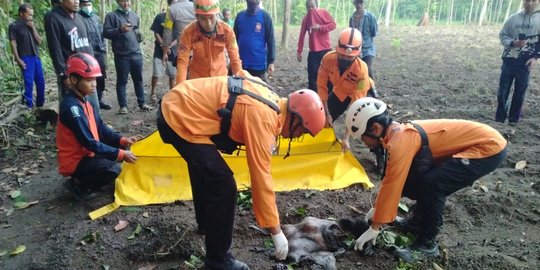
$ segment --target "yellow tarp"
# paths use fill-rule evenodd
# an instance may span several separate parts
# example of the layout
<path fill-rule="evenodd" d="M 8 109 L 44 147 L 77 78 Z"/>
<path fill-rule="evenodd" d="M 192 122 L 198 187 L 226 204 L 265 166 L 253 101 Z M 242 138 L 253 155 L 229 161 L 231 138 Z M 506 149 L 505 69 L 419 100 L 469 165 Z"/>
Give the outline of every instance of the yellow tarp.
<path fill-rule="evenodd" d="M 337 142 L 333 129 L 323 129 L 315 138 L 307 135 L 293 141 L 290 156 L 284 160 L 283 156 L 287 153 L 288 139 L 280 139 L 279 154 L 272 157 L 272 173 L 275 187 L 275 191 L 288 191 L 298 189 L 329 190 L 343 188 L 353 184 L 362 184 L 367 188 L 373 187 L 363 168 L 350 151 L 345 153 L 341 153 L 341 144 Z M 90 219 L 95 219 L 110 213 L 120 206 L 127 206 L 169 203 L 179 200 L 190 200 L 192 196 L 186 163 L 171 145 L 163 143 L 158 133 L 154 133 L 133 145 L 130 150 L 139 158 L 135 164 L 123 163 L 122 172 L 116 180 L 115 193 L 115 202 L 89 213 Z M 226 161 L 233 171 L 239 191 L 250 187 L 249 172 L 245 158 L 245 151 L 240 151 L 239 155 L 223 155 Z"/>

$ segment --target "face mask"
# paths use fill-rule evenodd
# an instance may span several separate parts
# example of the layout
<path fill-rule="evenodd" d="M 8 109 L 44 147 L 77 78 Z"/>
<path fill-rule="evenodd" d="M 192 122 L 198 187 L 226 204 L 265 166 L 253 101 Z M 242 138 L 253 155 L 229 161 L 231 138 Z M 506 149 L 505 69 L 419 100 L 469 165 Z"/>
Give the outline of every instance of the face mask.
<path fill-rule="evenodd" d="M 91 6 L 84 6 L 86 7 L 81 7 L 81 11 L 85 14 L 89 16 L 92 15 L 92 11 L 93 11 Z"/>
<path fill-rule="evenodd" d="M 124 12 L 125 13 L 129 12 L 130 10 L 129 6 L 127 9 L 124 9 L 122 6 L 118 5 L 119 9 L 120 10 Z"/>
<path fill-rule="evenodd" d="M 250 14 L 255 14 L 257 10 L 258 11 L 260 4 L 260 2 L 257 2 L 247 1 L 247 9 Z"/>
<path fill-rule="evenodd" d="M 338 65 L 340 72 L 341 73 L 342 73 L 348 68 L 349 68 L 354 61 L 355 60 L 338 59 Z"/>

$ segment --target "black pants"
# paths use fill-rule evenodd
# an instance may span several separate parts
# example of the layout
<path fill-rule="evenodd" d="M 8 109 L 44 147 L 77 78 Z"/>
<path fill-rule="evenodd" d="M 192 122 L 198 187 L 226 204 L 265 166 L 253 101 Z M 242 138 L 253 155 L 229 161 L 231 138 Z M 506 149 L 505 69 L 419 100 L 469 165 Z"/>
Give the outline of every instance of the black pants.
<path fill-rule="evenodd" d="M 97 156 L 95 157 L 84 157 L 79 163 L 73 175 L 75 177 L 79 180 L 82 188 L 91 190 L 92 192 L 101 190 L 99 189 L 104 186 L 112 182 L 117 178 L 121 171 L 121 167 L 119 163 L 102 157 Z"/>
<path fill-rule="evenodd" d="M 343 114 L 350 104 L 351 102 L 351 98 L 347 97 L 343 102 L 338 99 L 334 94 L 335 93 L 331 92 L 330 93 L 328 97 L 328 108 L 333 121 L 334 123 L 338 117 L 342 114 Z"/>
<path fill-rule="evenodd" d="M 417 201 L 415 215 L 421 218 L 420 227 L 420 231 L 423 235 L 418 235 L 417 238 L 434 240 L 438 233 L 443 222 L 443 217 L 446 197 L 455 192 L 473 184 L 478 179 L 496 169 L 503 161 L 507 153 L 506 148 L 499 153 L 490 157 L 478 159 L 449 158 L 440 164 L 421 176 L 417 176 L 409 175 L 405 184 L 402 195 Z"/>
<path fill-rule="evenodd" d="M 96 89 L 98 96 L 98 100 L 100 101 L 102 100 L 102 96 L 105 89 L 106 69 L 107 69 L 106 62 L 106 54 L 104 53 L 95 53 L 95 58 L 98 62 L 101 70 L 102 76 L 96 78 Z"/>
<path fill-rule="evenodd" d="M 308 54 L 307 64 L 308 80 L 308 88 L 312 90 L 317 91 L 317 82 L 318 72 L 320 65 L 322 59 L 324 55 L 330 51 L 331 50 L 325 50 L 321 51 L 315 52 L 310 51 Z"/>
<path fill-rule="evenodd" d="M 192 191 L 196 220 L 200 228 L 204 228 L 206 232 L 205 242 L 206 248 L 206 264 L 210 267 L 218 267 L 232 258 L 230 251 L 232 240 L 234 218 L 236 205 L 237 191 L 236 184 L 231 170 L 221 155 L 213 144 L 196 144 L 188 142 L 176 134 L 164 120 L 161 112 L 159 110 L 157 124 L 159 133 L 164 142 L 173 145 L 180 155 L 184 158 L 187 163 Z"/>
<path fill-rule="evenodd" d="M 261 78 L 262 80 L 266 82 L 267 77 L 266 76 L 266 70 L 258 70 L 248 69 L 244 69 L 250 73 L 250 75 Z"/>

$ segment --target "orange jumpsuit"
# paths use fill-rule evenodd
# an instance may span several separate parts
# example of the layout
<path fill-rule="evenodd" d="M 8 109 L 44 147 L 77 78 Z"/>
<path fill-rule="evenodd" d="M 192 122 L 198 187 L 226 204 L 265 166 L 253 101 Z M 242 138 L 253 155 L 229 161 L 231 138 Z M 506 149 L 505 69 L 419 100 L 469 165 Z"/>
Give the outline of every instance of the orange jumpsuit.
<path fill-rule="evenodd" d="M 435 161 L 447 158 L 458 158 L 477 159 L 490 157 L 499 153 L 506 147 L 507 141 L 496 130 L 485 124 L 464 120 L 437 119 L 431 120 L 413 121 L 423 127 L 428 137 L 430 150 Z M 375 213 L 373 218 L 374 222 L 385 224 L 394 221 L 401 196 L 413 159 L 421 147 L 421 140 L 419 132 L 410 124 L 393 123 L 388 129 L 387 134 L 382 140 L 383 146 L 388 152 L 388 157 L 386 173 L 376 200 Z"/>
<path fill-rule="evenodd" d="M 329 94 L 327 84 L 329 80 L 332 83 L 333 87 L 332 91 L 342 103 L 347 97 L 351 97 L 351 103 L 367 95 L 367 91 L 371 88 L 371 82 L 368 73 L 367 64 L 357 57 L 351 66 L 341 75 L 340 74 L 338 64 L 337 51 L 331 51 L 322 58 L 317 79 L 317 91 L 323 102 L 327 102 Z"/>
<path fill-rule="evenodd" d="M 223 76 L 228 74 L 225 52 L 226 50 L 230 59 L 230 64 L 233 74 L 240 72 L 242 66 L 238 51 L 235 34 L 233 30 L 227 23 L 220 21 L 217 22 L 215 35 L 211 37 L 207 37 L 201 32 L 197 20 L 187 25 L 182 33 L 180 39 L 178 46 L 177 73 L 177 78 L 176 83 L 178 84 L 186 80 L 189 66 L 189 79 L 218 76 Z M 193 52 L 191 62 L 190 60 L 190 52 Z"/>
<path fill-rule="evenodd" d="M 280 134 L 287 111 L 287 101 L 268 89 L 258 84 L 244 80 L 243 87 L 275 103 L 282 110 L 279 115 L 267 105 L 246 95 L 239 95 L 232 111 L 232 120 L 229 135 L 235 141 L 245 145 L 251 181 L 254 214 L 259 225 L 264 228 L 276 226 L 280 224 L 271 172 L 271 157 L 276 141 L 276 137 Z M 209 137 L 220 133 L 220 118 L 217 113 L 217 109 L 224 108 L 229 96 L 227 84 L 227 76 L 188 80 L 175 87 L 163 97 L 162 108 L 163 118 L 175 133 L 188 142 L 198 144 L 213 144 Z"/>

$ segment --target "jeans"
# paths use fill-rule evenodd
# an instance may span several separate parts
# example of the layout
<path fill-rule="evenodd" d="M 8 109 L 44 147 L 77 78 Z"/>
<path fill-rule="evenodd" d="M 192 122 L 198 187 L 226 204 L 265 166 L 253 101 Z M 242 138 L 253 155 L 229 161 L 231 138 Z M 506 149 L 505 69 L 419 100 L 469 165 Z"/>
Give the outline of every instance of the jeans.
<path fill-rule="evenodd" d="M 31 108 L 34 106 L 33 99 L 33 87 L 35 82 L 36 88 L 36 106 L 40 107 L 44 105 L 45 97 L 45 85 L 43 71 L 41 62 L 39 57 L 34 55 L 28 55 L 21 58 L 26 65 L 26 69 L 22 70 L 22 73 L 24 81 L 24 89 L 23 99 L 24 104 Z"/>
<path fill-rule="evenodd" d="M 138 105 L 141 107 L 145 104 L 145 99 L 144 92 L 142 70 L 143 72 L 143 62 L 142 55 L 138 55 L 131 57 L 127 58 L 115 55 L 115 66 L 117 74 L 117 82 L 116 89 L 118 102 L 120 107 L 127 107 L 126 88 L 128 81 L 128 76 L 131 75 L 133 82 Z"/>
<path fill-rule="evenodd" d="M 230 252 L 233 232 L 233 227 L 236 205 L 237 191 L 233 173 L 221 155 L 213 144 L 197 144 L 191 143 L 178 136 L 166 122 L 163 117 L 161 110 L 158 110 L 158 116 L 157 125 L 160 136 L 164 142 L 172 145 L 184 159 L 187 162 L 195 210 L 195 215 L 198 226 L 206 231 L 205 243 L 206 247 L 206 265 L 221 265 L 231 260 L 232 256 Z"/>
<path fill-rule="evenodd" d="M 530 73 L 526 65 L 514 65 L 503 62 L 501 69 L 501 73 L 497 98 L 497 107 L 495 119 L 498 122 L 504 122 L 508 117 L 508 121 L 516 123 L 519 122 L 522 112 L 522 107 L 528 85 Z M 509 111 L 508 113 L 507 102 L 512 85 L 514 82 L 514 90 Z"/>
<path fill-rule="evenodd" d="M 314 52 L 310 51 L 308 54 L 307 64 L 308 80 L 308 88 L 312 90 L 317 91 L 317 76 L 321 61 L 324 55 L 330 51 L 331 50 L 324 50 L 322 51 Z"/>
<path fill-rule="evenodd" d="M 420 176 L 413 177 L 415 169 L 411 168 L 401 195 L 417 200 L 417 206 L 415 214 L 422 218 L 420 225 L 420 230 L 421 234 L 416 237 L 434 241 L 442 225 L 446 197 L 455 192 L 473 184 L 476 180 L 493 171 L 502 163 L 507 154 L 506 148 L 497 154 L 490 157 L 475 159 L 450 158 L 445 160 L 439 165 Z"/>
<path fill-rule="evenodd" d="M 77 166 L 76 170 L 73 175 L 78 178 L 83 188 L 91 190 L 92 192 L 99 191 L 99 189 L 107 184 L 112 183 L 117 178 L 121 171 L 121 167 L 119 163 L 102 157 L 97 156 L 95 157 L 83 157 Z"/>
<path fill-rule="evenodd" d="M 365 56 L 361 58 L 366 64 L 368 68 L 368 73 L 369 77 L 373 79 L 372 64 L 374 57 L 375 56 Z"/>

